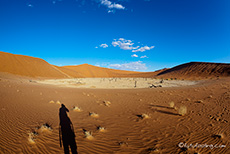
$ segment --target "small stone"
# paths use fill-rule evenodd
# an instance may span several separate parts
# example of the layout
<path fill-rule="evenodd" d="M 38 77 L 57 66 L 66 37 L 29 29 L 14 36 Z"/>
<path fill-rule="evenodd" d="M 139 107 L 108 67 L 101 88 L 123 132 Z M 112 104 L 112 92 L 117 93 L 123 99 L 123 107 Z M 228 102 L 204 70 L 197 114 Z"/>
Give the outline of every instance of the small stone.
<path fill-rule="evenodd" d="M 203 103 L 203 101 L 202 100 L 198 100 L 198 101 L 195 102 L 197 103 Z"/>

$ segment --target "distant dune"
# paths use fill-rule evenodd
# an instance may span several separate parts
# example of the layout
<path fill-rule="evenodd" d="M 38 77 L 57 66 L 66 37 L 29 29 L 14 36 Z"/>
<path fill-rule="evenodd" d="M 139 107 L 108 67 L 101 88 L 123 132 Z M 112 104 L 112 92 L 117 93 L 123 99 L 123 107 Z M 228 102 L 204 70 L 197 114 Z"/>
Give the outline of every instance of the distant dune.
<path fill-rule="evenodd" d="M 91 78 L 98 77 L 143 77 L 148 78 L 152 77 L 161 78 L 181 78 L 185 79 L 196 78 L 201 78 L 214 77 L 218 76 L 223 77 L 230 76 L 230 64 L 219 63 L 215 63 L 193 62 L 187 63 L 168 69 L 163 69 L 153 72 L 141 72 L 118 70 L 112 69 L 94 66 L 92 65 L 86 64 L 71 66 L 64 66 L 60 67 L 58 66 L 52 65 L 42 59 L 26 56 L 13 54 L 4 52 L 0 52 L 0 72 L 4 72 L 17 75 L 30 77 L 53 78 L 83 78 L 87 77 Z"/>
<path fill-rule="evenodd" d="M 193 78 L 216 77 L 225 77 L 230 76 L 230 64 L 220 63 L 216 63 L 198 62 L 189 62 L 191 63 L 186 63 L 166 70 L 161 72 L 157 75 L 158 77 L 167 78 L 171 77 L 172 78 Z"/>
<path fill-rule="evenodd" d="M 69 66 L 64 66 L 61 68 L 65 68 L 79 73 L 81 76 L 86 77 L 128 77 L 133 75 L 136 74 L 141 73 L 139 72 L 130 71 L 118 70 L 112 69 L 99 67 L 87 64 L 81 64 L 83 65 Z"/>

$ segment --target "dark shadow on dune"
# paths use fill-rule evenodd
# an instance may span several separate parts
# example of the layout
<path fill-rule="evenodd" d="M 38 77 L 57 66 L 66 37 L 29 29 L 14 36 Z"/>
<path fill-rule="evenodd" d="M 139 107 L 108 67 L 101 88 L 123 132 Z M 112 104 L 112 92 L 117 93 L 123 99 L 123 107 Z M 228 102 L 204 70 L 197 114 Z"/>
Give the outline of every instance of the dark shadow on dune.
<path fill-rule="evenodd" d="M 163 106 L 159 105 L 149 105 L 152 107 L 158 107 L 162 108 L 173 109 L 172 107 Z"/>
<path fill-rule="evenodd" d="M 177 116 L 180 115 L 180 114 L 167 111 L 159 110 L 155 109 L 157 110 L 154 110 L 154 111 L 166 114 L 175 115 Z"/>
<path fill-rule="evenodd" d="M 70 153 L 69 148 L 70 146 L 72 154 L 77 154 L 77 147 L 75 139 L 75 135 L 73 125 L 70 119 L 66 113 L 70 111 L 64 106 L 66 105 L 62 104 L 60 109 L 59 110 L 60 125 L 59 126 L 59 134 L 60 146 L 61 148 L 63 144 L 65 154 L 69 154 Z"/>

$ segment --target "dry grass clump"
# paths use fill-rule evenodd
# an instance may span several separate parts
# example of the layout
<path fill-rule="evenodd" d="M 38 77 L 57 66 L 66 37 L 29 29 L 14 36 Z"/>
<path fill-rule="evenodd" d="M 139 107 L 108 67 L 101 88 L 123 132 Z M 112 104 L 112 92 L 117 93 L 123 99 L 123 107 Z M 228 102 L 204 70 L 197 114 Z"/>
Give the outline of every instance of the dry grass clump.
<path fill-rule="evenodd" d="M 33 131 L 27 134 L 29 135 L 28 139 L 29 143 L 31 144 L 35 144 L 35 139 L 36 141 L 35 137 L 39 134 L 35 131 Z"/>
<path fill-rule="evenodd" d="M 55 101 L 57 102 L 55 103 L 60 105 L 62 103 L 59 101 Z"/>
<path fill-rule="evenodd" d="M 51 104 L 55 103 L 52 99 L 49 103 Z"/>
<path fill-rule="evenodd" d="M 185 106 L 180 106 L 180 108 L 178 110 L 178 114 L 181 114 L 179 115 L 184 116 L 187 112 L 187 107 Z"/>
<path fill-rule="evenodd" d="M 145 114 L 141 114 L 140 117 L 143 119 L 151 118 L 148 116 L 150 115 L 148 115 L 144 113 Z"/>
<path fill-rule="evenodd" d="M 82 109 L 76 106 L 73 106 L 73 111 L 80 112 L 82 111 Z"/>
<path fill-rule="evenodd" d="M 42 126 L 38 127 L 38 130 L 41 132 L 48 132 L 52 131 L 52 128 L 50 124 L 48 123 L 43 124 Z"/>
<path fill-rule="evenodd" d="M 100 132 L 105 132 L 106 131 L 105 127 L 98 126 L 97 128 L 99 131 Z"/>
<path fill-rule="evenodd" d="M 96 118 L 100 116 L 96 113 L 92 112 L 91 112 L 90 111 L 89 116 Z"/>
<path fill-rule="evenodd" d="M 174 108 L 175 104 L 172 100 L 170 103 L 169 101 L 169 106 L 170 108 Z"/>
<path fill-rule="evenodd" d="M 90 140 L 91 140 L 95 137 L 92 136 L 92 132 L 88 131 L 84 129 L 83 129 L 85 137 L 86 138 Z"/>
<path fill-rule="evenodd" d="M 111 103 L 110 101 L 103 101 L 104 105 L 108 107 L 110 107 Z"/>

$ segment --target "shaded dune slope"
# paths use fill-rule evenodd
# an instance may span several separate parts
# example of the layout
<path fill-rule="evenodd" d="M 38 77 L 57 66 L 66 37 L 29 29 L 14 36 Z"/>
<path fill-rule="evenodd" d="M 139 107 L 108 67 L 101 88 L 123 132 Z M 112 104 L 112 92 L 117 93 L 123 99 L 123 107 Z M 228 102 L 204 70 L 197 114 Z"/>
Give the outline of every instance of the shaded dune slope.
<path fill-rule="evenodd" d="M 191 63 L 187 63 L 180 65 L 179 65 L 170 69 L 168 69 L 157 74 L 157 77 L 168 78 L 170 77 L 175 78 L 191 78 L 202 77 L 200 78 L 209 77 L 218 77 L 216 76 L 225 77 L 230 76 L 230 64 L 220 63 L 216 63 L 198 62 L 189 62 Z"/>

